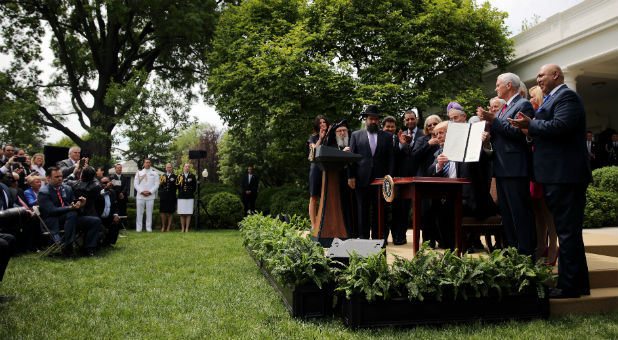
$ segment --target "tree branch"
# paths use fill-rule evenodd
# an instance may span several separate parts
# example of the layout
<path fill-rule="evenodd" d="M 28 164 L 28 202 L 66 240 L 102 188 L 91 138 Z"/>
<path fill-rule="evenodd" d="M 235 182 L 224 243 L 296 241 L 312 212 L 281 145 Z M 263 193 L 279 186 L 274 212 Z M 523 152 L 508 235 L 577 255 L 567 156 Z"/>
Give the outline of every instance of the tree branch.
<path fill-rule="evenodd" d="M 72 131 L 61 122 L 56 119 L 45 107 L 39 105 L 38 109 L 48 121 L 42 121 L 41 123 L 46 126 L 54 128 L 62 132 L 78 144 L 83 143 L 83 139 Z"/>

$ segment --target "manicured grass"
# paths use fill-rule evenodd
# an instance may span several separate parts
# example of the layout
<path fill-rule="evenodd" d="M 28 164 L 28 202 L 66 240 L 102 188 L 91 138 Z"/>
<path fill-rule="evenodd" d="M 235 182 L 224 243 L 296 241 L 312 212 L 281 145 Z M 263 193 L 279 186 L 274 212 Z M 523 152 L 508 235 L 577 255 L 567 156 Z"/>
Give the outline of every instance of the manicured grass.
<path fill-rule="evenodd" d="M 280 339 L 397 339 L 578 339 L 618 339 L 618 313 L 564 317 L 556 319 L 492 324 L 475 323 L 437 327 L 397 328 L 351 331 L 336 317 L 323 320 L 302 321 L 291 318 L 279 298 L 242 246 L 240 233 L 230 230 L 211 230 L 202 232 L 142 233 L 129 232 L 127 238 L 120 238 L 116 246 L 100 253 L 96 258 L 82 258 L 74 260 L 43 258 L 33 254 L 12 259 L 0 289 L 0 293 L 11 296 L 10 300 L 0 304 L 0 339 L 97 339 L 152 338 L 179 339 L 189 338 Z"/>

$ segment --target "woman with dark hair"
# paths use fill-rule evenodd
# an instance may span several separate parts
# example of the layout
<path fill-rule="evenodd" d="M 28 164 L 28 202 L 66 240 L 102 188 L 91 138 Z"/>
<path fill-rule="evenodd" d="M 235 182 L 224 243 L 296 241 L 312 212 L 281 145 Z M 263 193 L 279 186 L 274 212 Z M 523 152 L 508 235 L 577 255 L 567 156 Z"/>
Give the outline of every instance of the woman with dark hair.
<path fill-rule="evenodd" d="M 310 166 L 309 181 L 310 200 L 309 203 L 309 216 L 313 228 L 317 212 L 317 207 L 319 196 L 321 192 L 322 173 L 316 163 L 312 162 Z M 322 115 L 318 115 L 315 119 L 313 125 L 314 131 L 307 141 L 310 151 L 310 161 L 313 161 L 314 149 L 321 144 L 327 132 L 329 123 L 327 118 Z"/>
<path fill-rule="evenodd" d="M 105 171 L 103 167 L 96 167 L 95 170 L 95 176 L 98 181 L 100 181 L 103 176 L 105 175 Z"/>

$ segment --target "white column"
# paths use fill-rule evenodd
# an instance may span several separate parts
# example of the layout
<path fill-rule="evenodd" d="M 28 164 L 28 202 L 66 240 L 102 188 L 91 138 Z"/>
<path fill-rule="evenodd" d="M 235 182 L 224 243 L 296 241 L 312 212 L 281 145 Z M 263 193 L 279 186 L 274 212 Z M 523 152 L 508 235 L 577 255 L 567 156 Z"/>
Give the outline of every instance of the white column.
<path fill-rule="evenodd" d="M 574 70 L 566 69 L 566 67 L 563 71 L 564 77 L 564 83 L 571 89 L 576 92 L 577 92 L 577 82 L 576 78 L 581 74 L 581 70 Z"/>

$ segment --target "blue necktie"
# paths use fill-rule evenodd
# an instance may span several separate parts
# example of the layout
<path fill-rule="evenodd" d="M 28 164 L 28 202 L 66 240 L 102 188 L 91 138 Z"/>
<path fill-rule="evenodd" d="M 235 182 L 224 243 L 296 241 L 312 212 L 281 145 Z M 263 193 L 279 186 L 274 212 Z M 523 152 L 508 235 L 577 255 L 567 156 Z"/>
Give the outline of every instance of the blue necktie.
<path fill-rule="evenodd" d="M 443 176 L 448 178 L 449 176 L 450 178 L 449 174 L 450 162 L 446 162 L 443 167 Z"/>
<path fill-rule="evenodd" d="M 548 95 L 544 97 L 543 101 L 543 105 L 551 96 L 551 94 L 548 94 Z"/>

